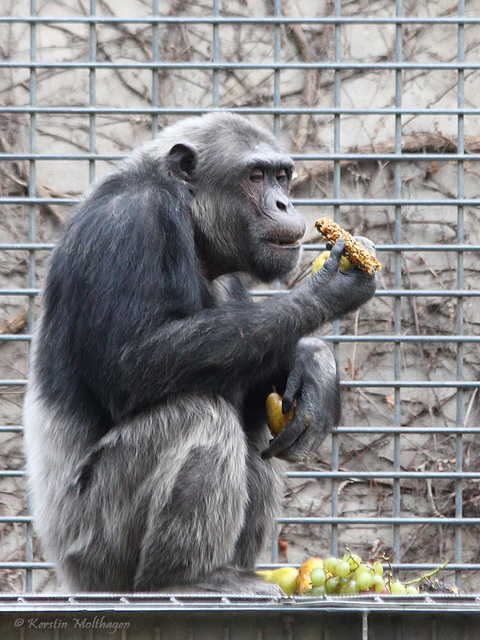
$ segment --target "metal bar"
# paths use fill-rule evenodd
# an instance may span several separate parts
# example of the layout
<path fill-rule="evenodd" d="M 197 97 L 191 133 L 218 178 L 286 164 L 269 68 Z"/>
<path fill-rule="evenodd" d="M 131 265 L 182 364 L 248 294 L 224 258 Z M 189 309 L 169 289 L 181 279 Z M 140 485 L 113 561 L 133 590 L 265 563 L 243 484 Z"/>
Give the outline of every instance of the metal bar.
<path fill-rule="evenodd" d="M 281 26 L 278 22 L 274 27 L 274 61 L 277 66 L 275 67 L 273 81 L 274 81 L 273 94 L 273 105 L 276 110 L 273 117 L 273 128 L 274 134 L 278 139 L 280 136 L 280 115 L 279 108 L 281 104 L 281 82 L 280 67 L 283 67 L 281 60 Z M 282 11 L 281 0 L 274 0 L 274 17 L 282 17 Z"/>
<path fill-rule="evenodd" d="M 339 484 L 335 475 L 331 481 L 331 506 L 330 511 L 332 517 L 338 517 L 339 511 Z M 333 160 L 333 193 L 335 198 L 341 200 L 341 170 L 339 160 Z M 333 116 L 334 153 L 339 154 L 341 147 L 341 115 L 337 112 Z M 339 109 L 341 105 L 342 85 L 342 79 L 340 69 L 335 67 L 334 76 L 334 108 Z M 331 456 L 331 466 L 332 472 L 337 471 L 340 465 L 339 440 L 336 433 L 332 433 L 331 440 L 332 451 Z M 340 23 L 334 23 L 334 62 L 340 62 L 342 54 L 341 40 L 342 34 L 342 27 Z M 339 551 L 339 534 L 337 525 L 332 522 L 331 531 L 330 551 L 333 556 L 337 556 Z M 334 0 L 333 10 L 335 17 L 340 17 L 342 13 L 341 0 Z M 333 219 L 339 223 L 340 208 L 337 204 L 333 209 Z M 333 341 L 333 350 L 335 358 L 339 362 L 339 345 Z M 333 334 L 340 334 L 339 320 L 335 320 L 333 324 Z"/>
<path fill-rule="evenodd" d="M 376 245 L 377 252 L 381 251 L 390 252 L 416 251 L 414 252 L 435 251 L 443 252 L 452 251 L 456 252 L 459 251 L 480 251 L 480 245 L 474 244 L 436 244 L 384 244 L 380 243 Z M 307 251 L 319 251 L 325 249 L 325 244 L 304 244 L 303 249 Z"/>
<path fill-rule="evenodd" d="M 420 207 L 433 206 L 437 207 L 444 206 L 458 207 L 460 201 L 456 198 L 423 199 L 417 198 L 406 199 L 384 198 L 369 199 L 357 198 L 349 198 L 339 199 L 325 197 L 327 198 L 312 198 L 308 199 L 296 198 L 292 198 L 292 203 L 297 206 L 360 206 L 364 207 L 371 206 L 408 206 L 412 207 L 416 206 Z M 2 196 L 0 199 L 0 204 L 37 204 L 74 205 L 82 200 L 79 198 L 67 198 L 59 197 L 51 198 L 20 196 Z M 471 206 L 478 207 L 478 199 L 474 198 L 465 198 L 460 202 L 465 206 Z"/>
<path fill-rule="evenodd" d="M 316 17 L 264 16 L 187 16 L 121 16 L 76 16 L 39 16 L 34 18 L 30 16 L 0 16 L 0 23 L 18 23 L 57 24 L 83 24 L 93 22 L 97 24 L 179 24 L 183 25 L 196 24 L 222 24 L 233 25 L 238 24 L 261 25 L 275 25 L 306 24 L 310 25 L 351 24 L 366 25 L 377 24 L 400 25 L 433 25 L 458 24 L 458 18 L 450 16 L 439 16 L 435 17 L 427 16 L 337 16 L 333 15 Z M 480 16 L 463 16 L 462 21 L 463 25 L 480 24 Z"/>
<path fill-rule="evenodd" d="M 470 381 L 448 380 L 444 381 L 420 380 L 394 380 L 368 380 L 362 381 L 358 380 L 342 381 L 340 383 L 341 387 L 350 388 L 358 387 L 379 388 L 409 388 L 413 387 L 422 388 L 437 388 L 476 389 L 480 387 L 480 381 Z M 20 379 L 0 379 L 0 386 L 25 386 L 28 380 Z"/>
<path fill-rule="evenodd" d="M 480 297 L 480 290 L 415 290 L 403 289 L 383 290 L 379 289 L 374 296 L 381 297 L 410 296 L 415 297 Z M 15 289 L 0 289 L 0 295 L 25 296 L 38 295 L 42 292 L 40 289 L 24 288 Z M 266 297 L 276 295 L 281 295 L 287 292 L 283 290 L 252 290 L 251 293 L 253 297 Z"/>
<path fill-rule="evenodd" d="M 331 516 L 279 517 L 277 521 L 281 524 L 303 523 L 310 524 L 346 524 L 351 525 L 363 523 L 380 524 L 445 524 L 456 525 L 460 523 L 472 525 L 480 525 L 480 517 L 444 517 L 434 516 L 414 517 L 404 516 L 400 517 L 384 516 L 383 517 L 366 515 L 365 517 L 351 516 Z M 298 475 L 287 474 L 287 477 L 316 479 L 325 480 L 329 478 L 366 480 L 373 479 L 385 479 L 392 480 L 397 478 L 402 480 L 431 479 L 446 479 L 453 480 L 465 477 L 460 473 L 456 475 L 450 474 L 426 475 L 402 475 L 388 474 L 382 475 L 378 472 L 362 475 L 339 471 L 335 473 L 326 471 L 314 474 Z M 15 522 L 21 524 L 27 524 L 33 522 L 33 518 L 26 516 L 0 516 L 0 524 L 6 524 Z M 480 478 L 479 474 L 475 474 L 472 479 L 478 482 Z M 4 475 L 0 477 L 14 477 Z M 468 474 L 465 479 L 470 479 Z"/>
<path fill-rule="evenodd" d="M 394 299 L 394 331 L 397 335 L 402 333 L 402 298 L 397 295 Z M 394 212 L 394 243 L 402 242 L 402 205 L 396 205 Z M 395 385 L 394 392 L 393 420 L 394 426 L 401 426 L 401 388 Z M 399 518 L 401 511 L 401 487 L 398 477 L 393 482 L 393 516 Z M 401 447 L 400 433 L 393 434 L 393 467 L 395 472 L 399 472 L 401 465 L 400 461 Z M 401 156 L 402 148 L 402 116 L 399 112 L 395 117 L 395 153 Z M 395 60 L 401 65 L 403 57 L 402 44 L 402 36 L 403 32 L 401 23 L 395 26 Z M 402 104 L 402 66 L 395 71 L 395 107 L 400 110 Z M 402 195 L 402 166 L 397 162 L 394 166 L 394 194 L 396 199 L 400 199 Z M 394 376 L 396 382 L 401 379 L 401 344 L 397 342 L 394 345 Z M 402 284 L 402 276 L 401 253 L 394 253 L 394 280 L 396 288 L 400 288 Z M 395 557 L 401 559 L 401 549 L 400 528 L 394 523 L 392 544 Z M 395 8 L 397 17 L 401 17 L 403 12 L 402 0 L 396 0 Z"/>
<path fill-rule="evenodd" d="M 412 251 L 419 252 L 430 251 L 446 252 L 451 251 L 456 252 L 460 251 L 464 252 L 469 251 L 475 252 L 480 251 L 480 244 L 405 244 L 399 243 L 398 245 L 392 244 L 384 244 L 380 243 L 376 245 L 377 251 L 394 252 Z M 48 250 L 52 250 L 57 246 L 53 243 L 45 243 L 36 242 L 32 243 L 0 243 L 0 250 Z M 320 251 L 325 248 L 325 244 L 313 244 L 309 243 L 302 246 L 305 251 Z"/>
<path fill-rule="evenodd" d="M 480 153 L 471 153 L 465 151 L 461 153 L 416 153 L 412 152 L 398 153 L 334 153 L 290 154 L 293 159 L 299 161 L 358 161 L 372 162 L 381 160 L 390 162 L 427 161 L 437 161 L 448 162 L 460 160 L 475 161 L 480 161 Z M 88 161 L 97 160 L 116 162 L 123 160 L 128 156 L 124 154 L 102 154 L 101 153 L 87 153 L 55 154 L 0 153 L 0 161 L 31 160 L 56 160 L 60 161 L 71 160 L 75 161 L 82 160 Z M 272 115 L 278 115 L 277 111 Z"/>
<path fill-rule="evenodd" d="M 341 517 L 336 517 L 327 516 L 323 517 L 302 517 L 292 518 L 282 517 L 278 518 L 278 522 L 282 524 L 324 524 L 353 526 L 361 524 L 399 526 L 404 525 L 449 525 L 458 526 L 459 524 L 468 525 L 480 525 L 480 517 L 465 517 L 460 519 L 451 517 L 444 518 L 435 516 L 419 517 L 375 517 L 365 516 L 364 518 L 347 516 Z"/>
<path fill-rule="evenodd" d="M 50 570 L 55 568 L 55 564 L 51 563 L 37 561 L 23 562 L 18 562 L 13 561 L 9 562 L 0 562 L 0 569 L 21 570 L 26 570 L 31 572 L 31 570 Z M 31 593 L 31 591 L 27 591 L 27 593 Z"/>
<path fill-rule="evenodd" d="M 426 427 L 422 426 L 418 427 L 413 426 L 401 427 L 386 424 L 382 426 L 361 426 L 353 425 L 336 427 L 336 431 L 339 435 L 344 434 L 379 434 L 392 435 L 396 432 L 403 434 L 420 434 L 424 435 L 437 434 L 447 437 L 461 433 L 464 435 L 479 435 L 480 431 L 480 427 L 447 427 L 443 426 L 437 427 Z M 11 432 L 23 433 L 24 427 L 21 425 L 5 425 L 0 427 L 0 433 L 13 433 Z"/>
<path fill-rule="evenodd" d="M 376 335 L 372 334 L 364 335 L 338 335 L 334 334 L 328 335 L 321 336 L 323 340 L 328 342 L 343 343 L 392 343 L 396 342 L 409 343 L 441 343 L 448 344 L 463 343 L 480 344 L 480 337 L 476 336 L 436 335 Z M 0 334 L 0 341 L 29 341 L 33 338 L 33 334 Z"/>
<path fill-rule="evenodd" d="M 463 512 L 463 479 L 458 479 L 455 484 L 455 516 L 461 520 Z M 455 563 L 461 563 L 463 556 L 463 535 L 462 526 L 455 526 Z M 464 196 L 464 162 L 460 158 L 457 162 L 457 196 L 460 202 Z M 463 400 L 464 392 L 462 388 L 458 388 L 456 394 L 456 427 L 463 427 Z M 456 437 L 456 470 L 461 473 L 464 467 L 463 456 L 463 436 L 460 432 Z M 457 59 L 461 63 L 465 58 L 465 49 L 464 26 L 460 21 L 458 27 L 457 43 L 458 49 Z M 460 245 L 464 240 L 464 206 L 460 203 L 457 210 L 457 241 Z M 463 342 L 458 342 L 457 346 L 456 365 L 457 379 L 461 381 L 464 377 L 463 370 L 463 361 L 464 355 Z M 457 140 L 459 155 L 464 151 L 464 116 L 459 113 L 457 123 Z M 457 72 L 457 103 L 460 108 L 464 103 L 464 71 L 459 68 Z M 457 288 L 463 288 L 464 280 L 464 262 L 463 253 L 459 251 L 457 255 L 457 273 L 456 280 Z M 463 333 L 463 297 L 457 297 L 456 333 L 460 335 Z M 458 16 L 460 20 L 465 12 L 464 0 L 458 0 Z M 455 579 L 457 587 L 461 589 L 462 581 L 462 573 L 456 570 Z"/>
<path fill-rule="evenodd" d="M 29 98 L 31 107 L 36 107 L 37 97 L 37 22 L 30 22 L 30 60 L 32 64 L 30 71 L 30 77 Z M 29 151 L 32 156 L 37 152 L 36 138 L 37 115 L 33 110 L 29 115 Z M 28 285 L 30 289 L 34 290 L 36 283 L 35 267 L 36 259 L 35 249 L 30 249 L 28 256 Z M 28 196 L 33 199 L 36 195 L 36 160 L 29 160 L 28 187 Z M 30 563 L 33 559 L 33 531 L 31 525 L 27 525 L 25 536 L 25 559 Z M 29 219 L 28 240 L 32 245 L 36 240 L 36 227 L 35 206 L 32 202 L 29 206 Z M 35 294 L 30 294 L 28 301 L 28 333 L 33 333 L 35 321 Z M 25 590 L 30 593 L 33 589 L 33 575 L 31 569 L 27 569 L 25 576 Z M 30 17 L 37 17 L 37 11 L 36 0 L 30 0 Z M 26 501 L 27 511 L 30 507 L 30 500 L 27 494 Z M 30 343 L 29 345 L 29 357 L 30 355 Z"/>
<path fill-rule="evenodd" d="M 374 470 L 370 471 L 345 471 L 334 470 L 330 471 L 286 471 L 287 477 L 304 478 L 329 478 L 333 477 L 342 478 L 348 478 L 367 479 L 371 478 L 384 479 L 441 479 L 466 479 L 480 481 L 480 471 L 476 472 L 452 471 L 412 471 L 400 470 L 378 471 Z M 462 514 L 451 519 L 457 520 L 462 518 Z M 398 517 L 399 521 L 404 519 Z M 345 519 L 350 519 L 346 515 Z M 480 515 L 476 520 L 480 520 Z M 444 520 L 444 518 L 439 518 L 439 520 Z"/>
<path fill-rule="evenodd" d="M 93 21 L 89 23 L 89 60 L 90 64 L 89 69 L 89 105 L 91 109 L 89 116 L 89 153 L 91 157 L 89 161 L 89 184 L 93 183 L 95 179 L 95 164 L 96 142 L 96 71 L 97 56 L 96 29 L 96 23 Z M 89 11 L 91 17 L 96 17 L 96 0 L 90 0 Z"/>
<path fill-rule="evenodd" d="M 280 71 L 277 67 L 274 72 L 273 81 L 273 105 L 274 109 L 273 116 L 273 132 L 276 137 L 280 139 L 281 131 L 281 122 L 280 118 L 281 108 L 281 76 Z M 280 63 L 281 57 L 281 43 L 282 36 L 280 24 L 275 24 L 273 31 L 274 43 L 273 42 L 274 56 L 275 63 Z M 272 532 L 272 537 L 270 547 L 270 557 L 272 562 L 278 562 L 279 548 L 278 549 L 279 526 L 276 522 Z M 281 0 L 274 0 L 273 7 L 274 16 L 282 16 L 282 7 Z M 278 282 L 276 284 L 278 288 L 282 285 Z"/>
<path fill-rule="evenodd" d="M 420 297 L 476 297 L 480 296 L 480 290 L 434 290 L 394 289 L 390 290 L 384 289 L 379 289 L 374 296 L 381 297 L 393 297 L 397 296 Z M 251 291 L 251 295 L 260 297 L 265 296 L 280 295 L 285 293 L 287 291 L 279 290 L 255 290 L 257 289 Z M 22 294 L 22 289 L 17 292 Z M 11 290 L 15 292 L 16 290 Z"/>
<path fill-rule="evenodd" d="M 359 62 L 354 60 L 345 62 L 320 61 L 312 62 L 297 61 L 280 63 L 272 62 L 255 62 L 189 61 L 125 61 L 121 62 L 107 61 L 98 61 L 93 64 L 89 61 L 81 60 L 72 62 L 62 61 L 51 62 L 41 61 L 34 63 L 30 61 L 0 61 L 0 68 L 11 69 L 56 69 L 60 70 L 69 69 L 110 69 L 133 70 L 141 69 L 188 70 L 220 70 L 224 71 L 237 70 L 273 70 L 277 69 L 290 70 L 303 70 L 316 69 L 324 71 L 333 70 L 363 70 L 367 71 L 398 70 L 402 71 L 421 70 L 435 71 L 448 70 L 480 70 L 480 63 L 468 61 L 460 63 L 454 62 L 396 62 L 392 61 L 378 62 Z"/>
<path fill-rule="evenodd" d="M 159 72 L 157 64 L 160 60 L 159 55 L 159 23 L 157 22 L 152 23 L 152 40 L 151 44 L 152 48 L 152 62 L 155 66 L 152 70 L 151 91 L 152 89 L 152 111 L 153 109 L 151 124 L 152 139 L 154 139 L 158 133 L 159 125 L 159 115 L 158 111 L 159 105 L 159 92 L 160 88 L 159 79 Z M 152 0 L 152 17 L 158 18 L 160 17 L 159 0 Z"/>
<path fill-rule="evenodd" d="M 365 108 L 343 107 L 338 109 L 333 107 L 308 107 L 302 108 L 287 106 L 276 107 L 260 106 L 245 107 L 239 106 L 233 107 L 213 109 L 219 112 L 232 112 L 245 115 L 261 114 L 266 115 L 278 114 L 299 115 L 305 114 L 314 115 L 333 115 L 337 113 L 341 115 L 395 115 L 399 112 L 408 115 L 457 115 L 461 112 L 465 115 L 476 115 L 480 114 L 480 109 L 475 107 L 465 107 L 461 109 L 445 107 L 434 107 L 427 109 L 416 107 L 403 106 L 400 110 L 394 107 L 373 107 Z M 94 110 L 97 115 L 119 116 L 126 115 L 140 115 L 163 114 L 184 116 L 189 115 L 200 115 L 212 111 L 212 109 L 197 107 L 140 107 L 136 108 L 126 107 L 120 107 L 96 106 Z M 93 111 L 91 107 L 84 105 L 47 106 L 11 105 L 0 105 L 0 113 L 29 113 L 33 111 L 39 114 L 52 115 L 66 114 L 87 115 Z"/>
<path fill-rule="evenodd" d="M 212 25 L 212 62 L 216 64 L 220 62 L 220 51 L 219 28 L 219 23 L 215 21 Z M 212 107 L 217 108 L 219 107 L 220 84 L 219 83 L 219 70 L 216 66 L 213 71 L 212 82 Z M 213 0 L 212 12 L 214 17 L 218 18 L 220 15 L 219 0 Z"/>

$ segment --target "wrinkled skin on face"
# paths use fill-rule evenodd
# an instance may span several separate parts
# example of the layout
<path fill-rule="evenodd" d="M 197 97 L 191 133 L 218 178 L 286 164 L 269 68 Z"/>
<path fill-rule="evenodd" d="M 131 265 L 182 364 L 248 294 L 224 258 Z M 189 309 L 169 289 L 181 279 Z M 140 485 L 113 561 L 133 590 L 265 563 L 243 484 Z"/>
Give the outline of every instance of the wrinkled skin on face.
<path fill-rule="evenodd" d="M 168 158 L 172 174 L 180 177 L 189 185 L 193 198 L 192 208 L 199 254 L 210 279 L 229 273 L 243 271 L 265 282 L 284 277 L 297 267 L 301 251 L 300 241 L 305 232 L 305 221 L 292 205 L 289 196 L 294 162 L 281 148 L 275 138 L 267 132 L 234 119 L 227 130 L 221 130 L 221 137 L 216 130 L 192 131 L 188 142 L 175 144 L 171 149 Z"/>
<path fill-rule="evenodd" d="M 266 157 L 263 162 L 253 163 L 243 181 L 244 190 L 250 203 L 249 230 L 250 241 L 249 263 L 256 276 L 265 281 L 284 277 L 297 266 L 300 254 L 300 241 L 305 231 L 305 221 L 293 206 L 289 198 L 292 170 L 292 162 L 282 157 L 269 162 Z"/>

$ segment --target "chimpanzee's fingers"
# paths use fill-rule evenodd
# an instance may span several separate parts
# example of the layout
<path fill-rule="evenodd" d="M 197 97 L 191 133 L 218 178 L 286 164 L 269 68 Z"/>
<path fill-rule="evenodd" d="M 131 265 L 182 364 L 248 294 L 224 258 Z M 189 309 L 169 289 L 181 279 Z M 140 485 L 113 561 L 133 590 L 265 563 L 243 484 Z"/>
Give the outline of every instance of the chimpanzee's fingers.
<path fill-rule="evenodd" d="M 283 451 L 288 448 L 298 439 L 305 429 L 304 422 L 294 415 L 291 421 L 270 443 L 269 447 L 263 451 L 261 455 L 262 459 L 268 459 L 272 457 L 277 456 Z"/>
<path fill-rule="evenodd" d="M 328 269 L 331 264 L 334 269 L 338 268 L 339 262 L 345 247 L 345 241 L 343 238 L 339 238 L 332 248 L 329 256 L 324 266 Z"/>
<path fill-rule="evenodd" d="M 300 462 L 306 459 L 310 453 L 318 447 L 323 439 L 322 435 L 314 429 L 306 429 L 300 436 L 289 448 L 285 449 L 277 454 L 276 457 L 291 462 Z"/>
<path fill-rule="evenodd" d="M 303 376 L 301 370 L 294 368 L 289 374 L 285 390 L 282 401 L 282 411 L 285 415 L 292 407 L 301 389 Z"/>

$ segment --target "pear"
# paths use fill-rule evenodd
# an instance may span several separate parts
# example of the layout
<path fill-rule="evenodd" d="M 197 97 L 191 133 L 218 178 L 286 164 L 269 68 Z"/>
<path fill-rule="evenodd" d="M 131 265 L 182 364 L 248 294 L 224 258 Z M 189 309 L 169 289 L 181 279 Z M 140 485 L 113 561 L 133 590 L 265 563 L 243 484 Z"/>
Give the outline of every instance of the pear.
<path fill-rule="evenodd" d="M 272 570 L 262 570 L 256 571 L 256 575 L 260 577 L 263 581 L 277 584 L 284 591 L 286 595 L 293 595 L 296 589 L 298 570 L 294 567 L 287 566 Z"/>
<path fill-rule="evenodd" d="M 324 251 L 318 255 L 315 259 L 312 264 L 312 274 L 315 274 L 324 264 L 330 255 L 330 251 Z M 350 268 L 352 263 L 350 261 L 346 256 L 342 255 L 339 262 L 339 267 L 341 271 L 346 271 Z"/>
<path fill-rule="evenodd" d="M 272 392 L 267 397 L 266 402 L 266 406 L 268 425 L 272 435 L 277 436 L 290 421 L 294 414 L 295 408 L 293 407 L 284 415 L 282 411 L 282 396 L 276 392 Z"/>
<path fill-rule="evenodd" d="M 321 268 L 322 268 L 325 262 L 328 258 L 330 255 L 330 251 L 324 251 L 318 255 L 315 259 L 312 264 L 312 273 L 314 274 Z"/>
<path fill-rule="evenodd" d="M 310 577 L 312 570 L 317 567 L 323 567 L 323 560 L 318 557 L 312 557 L 303 563 L 300 567 L 298 571 L 297 581 L 296 585 L 296 589 L 300 595 L 312 587 L 312 583 Z"/>

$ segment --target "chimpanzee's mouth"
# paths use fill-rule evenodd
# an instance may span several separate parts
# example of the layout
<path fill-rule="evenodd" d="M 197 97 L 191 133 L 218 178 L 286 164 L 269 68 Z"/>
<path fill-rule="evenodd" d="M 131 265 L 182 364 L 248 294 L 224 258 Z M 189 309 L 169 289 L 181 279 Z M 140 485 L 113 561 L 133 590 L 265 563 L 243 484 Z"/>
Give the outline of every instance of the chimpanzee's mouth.
<path fill-rule="evenodd" d="M 294 239 L 290 238 L 274 238 L 267 240 L 268 244 L 276 248 L 285 249 L 299 249 L 301 244 L 299 240 Z"/>

